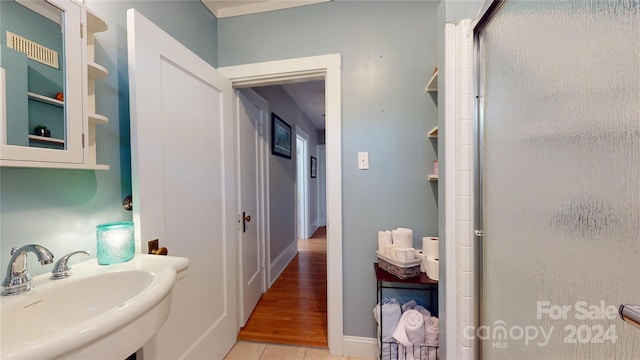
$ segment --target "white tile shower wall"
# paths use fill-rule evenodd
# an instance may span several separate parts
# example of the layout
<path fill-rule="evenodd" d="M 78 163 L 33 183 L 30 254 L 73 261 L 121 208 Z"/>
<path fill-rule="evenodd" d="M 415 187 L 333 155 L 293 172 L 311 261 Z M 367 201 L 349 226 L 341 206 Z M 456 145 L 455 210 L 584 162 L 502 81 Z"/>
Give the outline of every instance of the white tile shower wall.
<path fill-rule="evenodd" d="M 472 56 L 473 44 L 470 29 L 471 19 L 466 19 L 457 24 L 455 29 L 456 55 L 456 124 L 457 136 L 456 179 L 460 179 L 456 188 L 458 205 L 456 219 L 458 229 L 465 229 L 456 233 L 457 239 L 457 247 L 456 252 L 462 261 L 457 262 L 458 290 L 458 300 L 459 304 L 457 317 L 459 321 L 458 334 L 458 346 L 457 353 L 460 359 L 475 359 L 475 344 L 468 335 L 468 328 L 476 328 L 474 304 L 478 299 L 473 298 L 475 289 L 473 267 L 474 240 L 472 224 L 474 211 L 473 206 L 473 125 L 473 67 Z"/>

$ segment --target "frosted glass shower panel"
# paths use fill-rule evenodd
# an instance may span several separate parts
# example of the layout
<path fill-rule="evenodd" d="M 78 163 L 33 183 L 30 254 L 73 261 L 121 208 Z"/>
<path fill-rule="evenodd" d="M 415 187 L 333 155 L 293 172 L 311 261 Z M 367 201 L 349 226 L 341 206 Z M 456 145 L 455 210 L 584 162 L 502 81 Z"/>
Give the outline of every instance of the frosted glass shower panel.
<path fill-rule="evenodd" d="M 554 359 L 631 358 L 640 354 L 640 330 L 620 321 L 616 311 L 621 303 L 640 303 L 640 192 L 640 3 L 636 1 L 508 1 L 481 32 L 481 89 L 484 103 L 483 124 L 483 212 L 484 232 L 481 329 L 466 334 L 481 339 L 484 358 Z"/>

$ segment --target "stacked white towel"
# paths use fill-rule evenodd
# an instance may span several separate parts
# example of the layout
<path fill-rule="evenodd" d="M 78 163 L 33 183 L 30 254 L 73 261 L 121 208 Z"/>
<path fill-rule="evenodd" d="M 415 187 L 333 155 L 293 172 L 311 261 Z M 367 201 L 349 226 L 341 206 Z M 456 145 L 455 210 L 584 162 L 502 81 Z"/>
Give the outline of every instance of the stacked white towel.
<path fill-rule="evenodd" d="M 413 248 L 413 230 L 406 228 L 398 228 L 392 231 L 392 238 L 393 244 L 400 248 Z"/>
<path fill-rule="evenodd" d="M 374 317 L 378 325 L 378 339 L 380 339 L 380 334 L 382 334 L 382 344 L 378 343 L 379 349 L 381 346 L 382 359 L 397 359 L 398 355 L 398 345 L 393 342 L 393 333 L 396 328 L 401 317 L 401 313 L 402 311 L 398 300 L 394 298 L 386 298 L 382 300 L 382 310 L 380 310 L 380 303 L 374 307 Z M 382 320 L 382 329 L 380 325 Z"/>
<path fill-rule="evenodd" d="M 386 255 L 387 255 L 387 246 L 388 246 L 392 245 L 392 234 L 390 230 L 385 230 L 387 231 L 378 231 L 378 250 L 382 253 Z"/>

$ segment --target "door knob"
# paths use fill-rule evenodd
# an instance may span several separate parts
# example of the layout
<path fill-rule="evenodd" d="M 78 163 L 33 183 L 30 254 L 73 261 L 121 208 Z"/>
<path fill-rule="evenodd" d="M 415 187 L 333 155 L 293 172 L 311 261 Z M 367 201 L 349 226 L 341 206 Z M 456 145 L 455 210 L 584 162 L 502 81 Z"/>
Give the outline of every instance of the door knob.
<path fill-rule="evenodd" d="M 246 232 L 246 223 L 250 222 L 251 221 L 251 217 L 250 215 L 246 215 L 246 212 L 243 212 L 242 218 L 243 226 L 243 233 Z"/>

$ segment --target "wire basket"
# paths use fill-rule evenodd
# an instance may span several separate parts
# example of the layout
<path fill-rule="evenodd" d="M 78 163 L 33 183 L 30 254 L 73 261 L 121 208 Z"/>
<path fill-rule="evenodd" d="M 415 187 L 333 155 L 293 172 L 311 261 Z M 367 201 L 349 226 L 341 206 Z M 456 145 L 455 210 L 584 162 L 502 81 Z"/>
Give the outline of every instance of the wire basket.
<path fill-rule="evenodd" d="M 407 358 L 407 353 L 413 352 L 415 360 L 439 360 L 439 347 L 432 345 L 415 345 L 410 348 L 406 347 L 399 347 L 398 342 L 382 342 L 382 352 L 379 351 L 379 360 L 398 360 L 399 356 L 398 351 L 405 351 L 405 356 L 400 358 Z"/>

